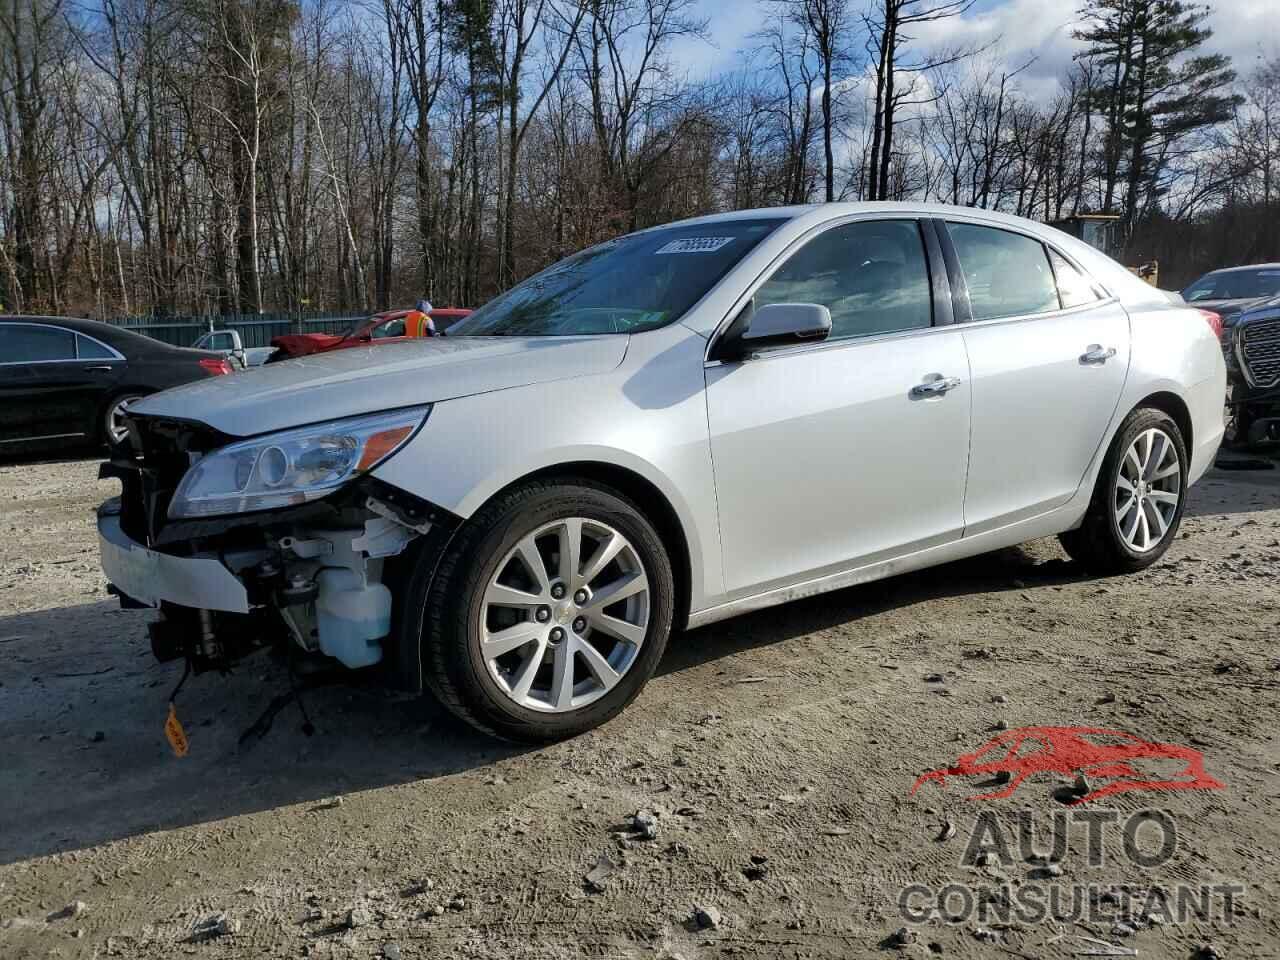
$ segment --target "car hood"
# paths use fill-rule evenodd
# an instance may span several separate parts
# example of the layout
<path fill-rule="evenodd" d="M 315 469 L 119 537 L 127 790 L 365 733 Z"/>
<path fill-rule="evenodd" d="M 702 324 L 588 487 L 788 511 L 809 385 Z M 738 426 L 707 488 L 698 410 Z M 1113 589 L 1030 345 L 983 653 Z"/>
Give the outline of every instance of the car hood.
<path fill-rule="evenodd" d="M 532 384 L 604 373 L 618 366 L 626 352 L 628 337 L 622 334 L 591 337 L 481 338 L 425 338 L 390 344 L 325 352 L 255 368 L 230 377 L 217 377 L 154 395 L 131 404 L 130 413 L 198 421 L 231 436 L 250 436 L 301 425 Z"/>
<path fill-rule="evenodd" d="M 1276 298 L 1270 297 L 1260 297 L 1258 298 L 1230 299 L 1213 300 L 1192 302 L 1188 301 L 1188 305 L 1195 308 L 1207 310 L 1220 314 L 1225 324 L 1230 325 L 1242 313 L 1250 309 L 1267 304 Z"/>

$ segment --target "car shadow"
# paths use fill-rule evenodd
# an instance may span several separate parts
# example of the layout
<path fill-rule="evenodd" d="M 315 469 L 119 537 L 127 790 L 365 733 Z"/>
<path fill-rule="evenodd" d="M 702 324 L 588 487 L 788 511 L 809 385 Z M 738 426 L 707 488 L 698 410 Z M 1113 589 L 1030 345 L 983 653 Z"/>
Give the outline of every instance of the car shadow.
<path fill-rule="evenodd" d="M 951 596 L 1008 591 L 1023 591 L 1092 579 L 1080 566 L 1062 556 L 1042 560 L 1020 545 L 933 567 L 786 603 L 687 632 L 670 646 L 657 674 L 663 675 L 751 649 L 782 642 L 893 610 Z"/>
<path fill-rule="evenodd" d="M 177 697 L 176 709 L 189 741 L 189 755 L 176 759 L 162 734 L 169 698 L 182 673 L 179 664 L 155 662 L 145 637 L 150 612 L 120 610 L 110 601 L 0 617 L 0 791 L 6 798 L 0 842 L 0 864 L 57 853 L 158 830 L 171 829 L 295 803 L 322 805 L 345 793 L 438 778 L 480 768 L 524 751 L 470 730 L 428 697 L 416 698 L 389 691 L 374 679 L 344 672 L 338 682 L 310 688 L 269 716 L 274 701 L 292 685 L 285 663 L 262 653 L 239 662 L 228 677 L 190 677 Z M 762 611 L 687 633 L 673 642 L 658 672 L 667 674 L 880 612 L 956 593 L 1029 588 L 1079 579 L 1079 571 L 1066 560 L 1039 561 L 1015 548 Z M 248 732 L 257 724 L 266 727 L 261 736 Z"/>
<path fill-rule="evenodd" d="M 9 863 L 159 830 L 175 828 L 294 803 L 322 804 L 335 796 L 371 788 L 425 780 L 472 769 L 520 752 L 457 723 L 429 698 L 409 698 L 353 674 L 340 683 L 307 690 L 300 700 L 315 730 L 308 736 L 299 704 L 290 702 L 276 713 L 264 735 L 240 739 L 291 686 L 287 667 L 264 653 L 242 660 L 229 677 L 190 677 L 177 699 L 177 712 L 189 740 L 189 755 L 176 759 L 163 734 L 169 696 L 182 674 L 180 664 L 155 662 L 145 638 L 148 612 L 118 610 L 112 601 L 0 617 L 0 795 L 6 797 L 0 819 L 0 863 Z"/>

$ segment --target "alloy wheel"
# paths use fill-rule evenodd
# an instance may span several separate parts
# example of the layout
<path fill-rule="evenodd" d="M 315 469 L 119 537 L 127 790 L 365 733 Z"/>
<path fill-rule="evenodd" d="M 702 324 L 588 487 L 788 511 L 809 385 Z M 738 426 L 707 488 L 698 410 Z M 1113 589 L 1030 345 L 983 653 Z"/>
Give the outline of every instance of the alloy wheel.
<path fill-rule="evenodd" d="M 1132 551 L 1144 554 L 1158 546 L 1175 518 L 1182 495 L 1181 468 L 1176 446 L 1168 434 L 1157 427 L 1141 432 L 1129 446 L 1122 461 L 1115 485 L 1114 512 L 1120 536 Z"/>
<path fill-rule="evenodd" d="M 106 423 L 109 441 L 114 445 L 122 444 L 128 436 L 128 430 L 124 418 L 126 410 L 129 404 L 139 398 L 135 396 L 125 396 L 116 400 L 109 409 Z"/>
<path fill-rule="evenodd" d="M 648 632 L 650 600 L 649 580 L 637 550 L 620 531 L 594 519 L 575 517 L 546 523 L 519 541 L 502 559 L 484 592 L 480 644 L 487 671 L 505 695 L 521 707 L 546 712 L 562 713 L 587 706 L 612 690 L 634 664 Z"/>

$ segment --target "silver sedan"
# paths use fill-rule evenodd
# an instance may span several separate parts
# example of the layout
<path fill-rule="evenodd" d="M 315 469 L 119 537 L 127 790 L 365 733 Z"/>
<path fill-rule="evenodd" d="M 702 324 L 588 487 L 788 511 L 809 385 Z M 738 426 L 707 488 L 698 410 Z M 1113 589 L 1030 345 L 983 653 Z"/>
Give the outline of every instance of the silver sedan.
<path fill-rule="evenodd" d="M 152 395 L 127 410 L 131 450 L 104 467 L 124 488 L 98 515 L 104 567 L 123 603 L 161 609 L 150 631 L 155 655 L 207 669 L 274 643 L 361 669 L 379 664 L 391 684 L 432 693 L 476 727 L 510 739 L 541 740 L 577 734 L 611 718 L 642 690 L 673 633 L 744 612 L 1054 534 L 1085 571 L 1102 575 L 1139 571 L 1161 556 L 1176 535 L 1189 487 L 1210 465 L 1223 433 L 1224 364 L 1210 316 L 1144 283 L 1090 247 L 1041 224 L 985 211 L 917 204 L 860 203 L 759 210 L 689 220 L 624 236 L 581 252 L 519 284 L 437 338 L 318 355 Z"/>

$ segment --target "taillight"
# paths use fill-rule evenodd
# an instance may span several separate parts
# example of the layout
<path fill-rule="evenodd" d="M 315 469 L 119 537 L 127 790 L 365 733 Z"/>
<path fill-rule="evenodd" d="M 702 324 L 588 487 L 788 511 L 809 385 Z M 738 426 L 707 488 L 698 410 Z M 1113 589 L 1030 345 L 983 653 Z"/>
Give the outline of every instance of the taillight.
<path fill-rule="evenodd" d="M 200 358 L 197 363 L 211 376 L 228 375 L 233 372 L 230 364 L 226 359 Z"/>
<path fill-rule="evenodd" d="M 1223 324 L 1222 317 L 1217 313 L 1208 310 L 1200 309 L 1198 311 L 1204 318 L 1212 330 L 1216 339 L 1221 340 L 1223 329 Z"/>

